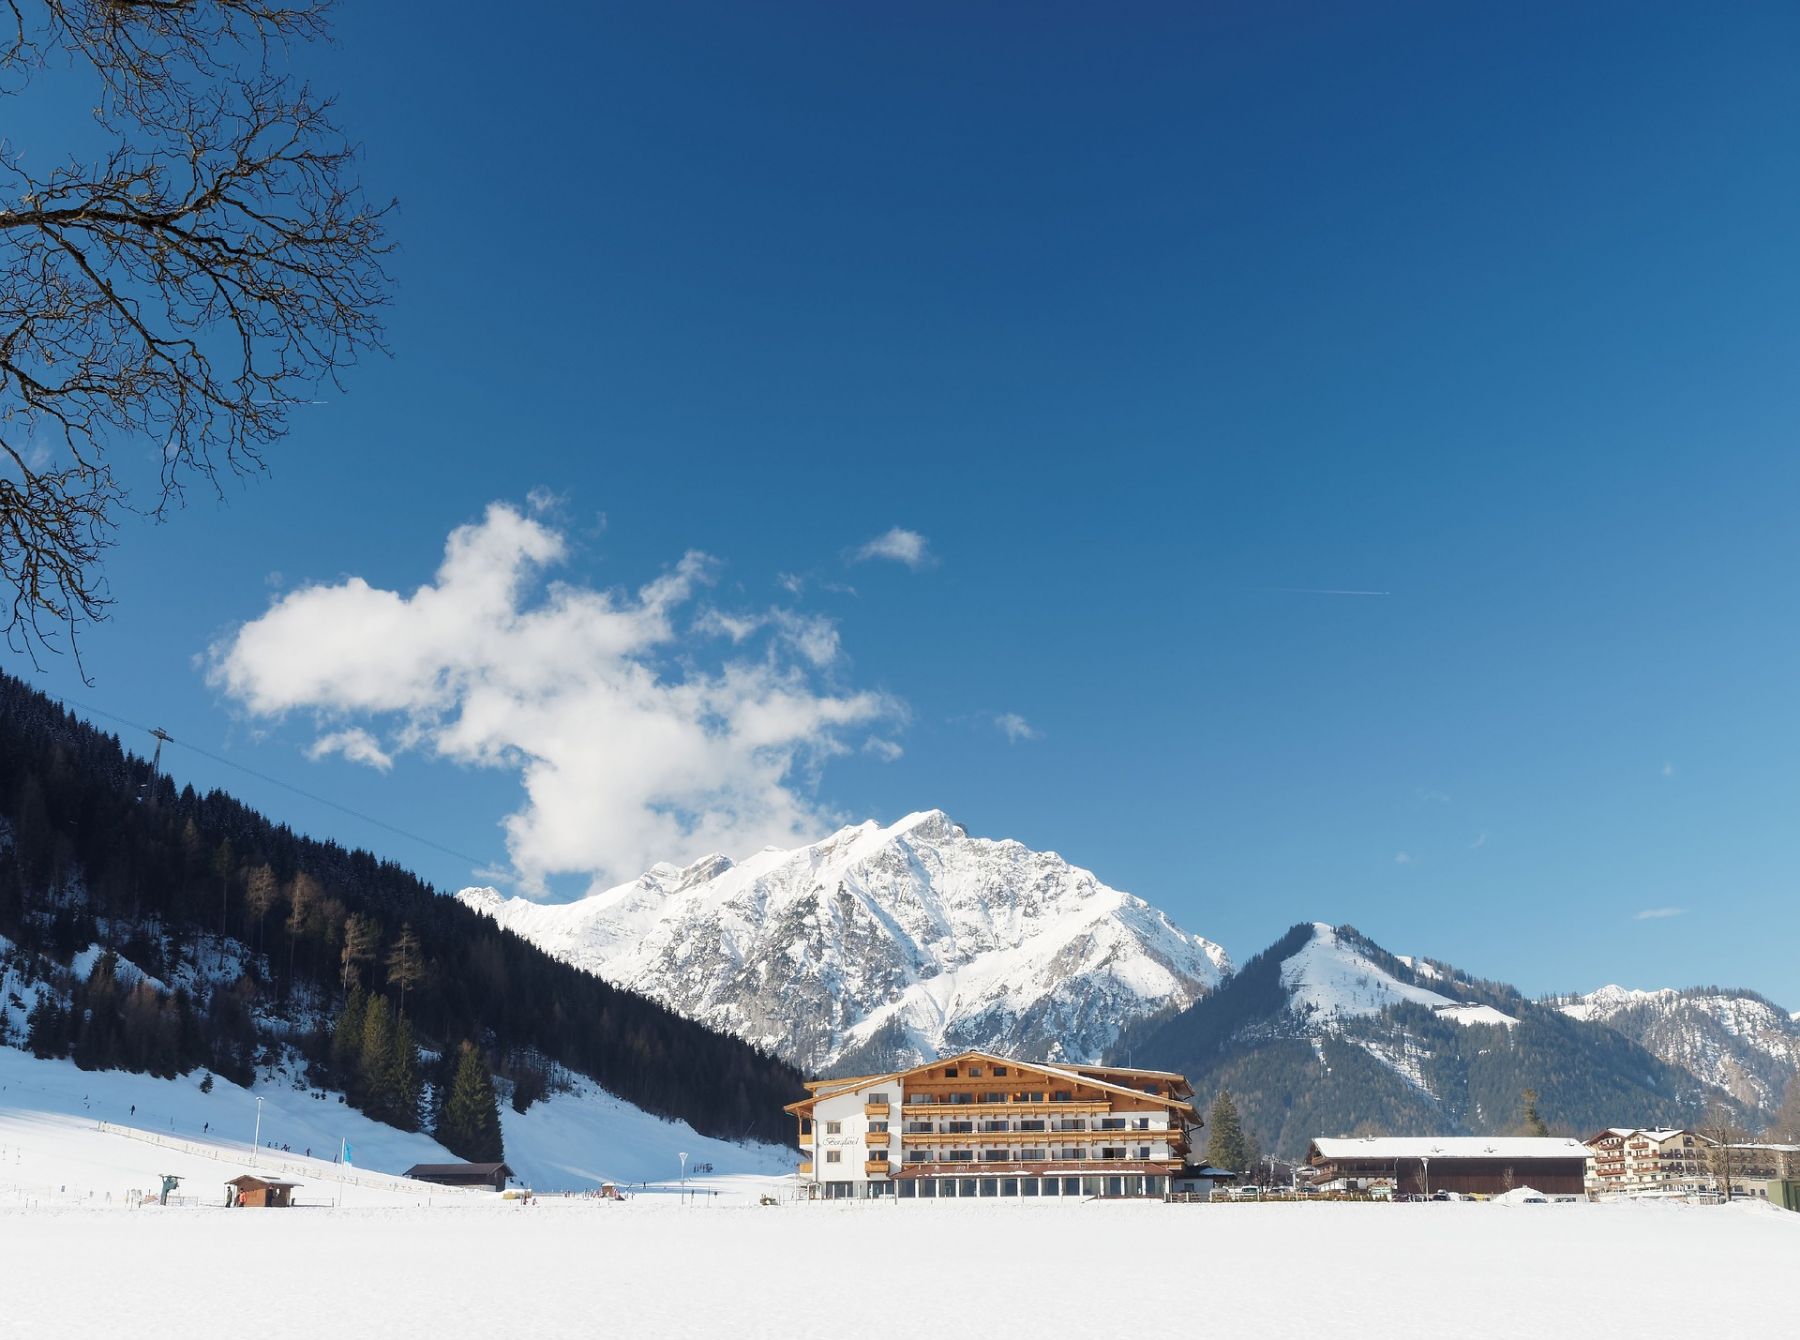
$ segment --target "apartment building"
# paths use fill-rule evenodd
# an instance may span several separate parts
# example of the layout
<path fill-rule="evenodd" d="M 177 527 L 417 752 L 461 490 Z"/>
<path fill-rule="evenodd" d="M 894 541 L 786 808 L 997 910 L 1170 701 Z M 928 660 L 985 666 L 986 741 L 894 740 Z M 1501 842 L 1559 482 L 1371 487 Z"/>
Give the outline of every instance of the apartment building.
<path fill-rule="evenodd" d="M 1714 1142 L 1695 1131 L 1684 1129 L 1607 1128 L 1583 1141 L 1590 1152 L 1585 1184 L 1591 1195 L 1703 1194 L 1714 1191 L 1714 1177 L 1709 1154 Z"/>
<path fill-rule="evenodd" d="M 1162 1197 L 1188 1156 L 1192 1131 L 1201 1125 L 1187 1080 L 1175 1073 L 1115 1067 L 1055 1065 L 970 1052 L 885 1074 L 808 1082 L 809 1097 L 784 1109 L 797 1118 L 802 1180 L 818 1198 L 894 1197 L 901 1199 L 1089 1197 Z"/>
<path fill-rule="evenodd" d="M 1721 1189 L 1728 1181 L 1735 1194 L 1767 1194 L 1766 1183 L 1781 1180 L 1800 1180 L 1800 1145 L 1769 1143 L 1709 1143 L 1707 1155 L 1712 1182 Z"/>

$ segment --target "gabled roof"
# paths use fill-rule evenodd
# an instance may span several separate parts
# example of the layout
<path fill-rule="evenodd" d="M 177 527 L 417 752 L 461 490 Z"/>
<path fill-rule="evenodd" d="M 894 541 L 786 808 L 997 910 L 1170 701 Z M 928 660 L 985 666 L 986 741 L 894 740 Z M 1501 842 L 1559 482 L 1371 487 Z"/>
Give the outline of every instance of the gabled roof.
<path fill-rule="evenodd" d="M 477 1176 L 489 1178 L 502 1171 L 509 1177 L 515 1175 L 505 1162 L 422 1164 L 411 1167 L 402 1175 L 407 1177 L 424 1178 L 435 1176 Z"/>
<path fill-rule="evenodd" d="M 224 1184 L 242 1189 L 252 1186 L 271 1188 L 293 1188 L 299 1186 L 298 1182 L 261 1177 L 248 1174 L 244 1174 L 229 1180 Z"/>
<path fill-rule="evenodd" d="M 1145 1099 L 1176 1110 L 1195 1112 L 1194 1103 L 1153 1094 L 1100 1079 L 1079 1067 L 1068 1067 L 1046 1062 L 1024 1060 L 976 1050 L 969 1050 L 884 1074 L 807 1082 L 806 1086 L 813 1091 L 809 1097 L 784 1107 L 784 1111 L 799 1114 L 821 1099 L 889 1080 L 898 1079 L 926 1070 L 973 1060 L 1013 1067 L 1139 1099 Z M 1126 1067 L 1092 1067 L 1102 1073 L 1130 1073 L 1181 1080 L 1185 1086 L 1185 1077 L 1173 1072 L 1137 1071 Z"/>

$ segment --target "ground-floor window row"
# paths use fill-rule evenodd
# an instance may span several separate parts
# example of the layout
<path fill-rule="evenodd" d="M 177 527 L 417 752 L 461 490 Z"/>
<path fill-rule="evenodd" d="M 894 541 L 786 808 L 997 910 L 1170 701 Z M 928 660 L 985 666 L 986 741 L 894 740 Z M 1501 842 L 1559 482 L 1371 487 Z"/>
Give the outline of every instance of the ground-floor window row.
<path fill-rule="evenodd" d="M 1157 1175 L 1084 1175 L 1080 1176 L 1013 1177 L 934 1177 L 868 1182 L 829 1181 L 820 1183 L 820 1196 L 830 1199 L 896 1195 L 899 1199 L 1004 1198 L 1059 1197 L 1160 1198 L 1168 1191 L 1168 1177 Z"/>

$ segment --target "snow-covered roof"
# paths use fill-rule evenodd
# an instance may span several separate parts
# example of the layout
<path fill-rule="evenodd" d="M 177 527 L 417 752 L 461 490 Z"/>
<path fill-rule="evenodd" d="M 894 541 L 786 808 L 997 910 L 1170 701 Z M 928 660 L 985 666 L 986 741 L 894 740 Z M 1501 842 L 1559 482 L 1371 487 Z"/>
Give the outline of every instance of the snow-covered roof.
<path fill-rule="evenodd" d="M 1585 1159 L 1589 1151 L 1580 1140 L 1561 1137 L 1416 1137 L 1316 1138 L 1311 1145 L 1321 1159 L 1332 1161 L 1461 1158 L 1498 1158 L 1511 1160 L 1548 1159 Z"/>

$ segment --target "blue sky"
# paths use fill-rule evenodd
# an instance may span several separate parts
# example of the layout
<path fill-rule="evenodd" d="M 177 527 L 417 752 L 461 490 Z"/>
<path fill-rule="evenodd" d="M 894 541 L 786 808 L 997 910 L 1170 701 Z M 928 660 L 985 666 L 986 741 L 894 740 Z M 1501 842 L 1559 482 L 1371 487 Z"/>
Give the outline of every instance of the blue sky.
<path fill-rule="evenodd" d="M 1789 6 L 1566 5 L 1521 11 L 1434 4 L 1084 7 L 737 5 L 603 6 L 495 28 L 490 9 L 443 4 L 428 31 L 396 6 L 343 7 L 336 50 L 311 56 L 367 150 L 366 180 L 400 199 L 392 360 L 370 363 L 298 419 L 269 476 L 125 535 L 110 567 L 119 608 L 85 643 L 91 689 L 59 662 L 32 679 L 499 867 L 510 861 L 502 820 L 522 808 L 519 738 L 495 733 L 483 767 L 401 738 L 405 716 L 273 679 L 308 673 L 315 637 L 272 643 L 254 696 L 207 675 L 207 653 L 283 596 L 352 579 L 406 595 L 434 579 L 448 534 L 504 502 L 565 551 L 528 575 L 522 607 L 542 608 L 544 579 L 605 593 L 623 618 L 644 616 L 641 589 L 699 550 L 712 560 L 636 665 L 668 691 L 748 666 L 821 702 L 873 704 L 849 723 L 793 734 L 784 824 L 945 808 L 974 832 L 1058 850 L 1246 958 L 1298 919 L 1350 922 L 1396 951 L 1429 953 L 1531 990 L 1726 982 L 1800 1006 L 1788 926 L 1799 876 L 1795 610 L 1800 234 L 1800 16 Z M 470 881 L 470 864 L 178 750 L 177 775 L 227 787 L 281 819 L 398 858 L 449 889 Z M 644 845 L 585 818 L 577 795 L 561 818 L 591 849 L 540 861 L 556 897 Z M 571 744 L 611 785 L 640 774 L 639 746 L 605 735 Z M 386 771 L 307 753 L 320 737 L 356 727 L 393 758 Z M 855 556 L 895 526 L 925 537 L 922 563 Z M 809 660 L 792 628 L 835 633 L 837 655 Z M 760 623 L 734 643 L 721 620 Z"/>

